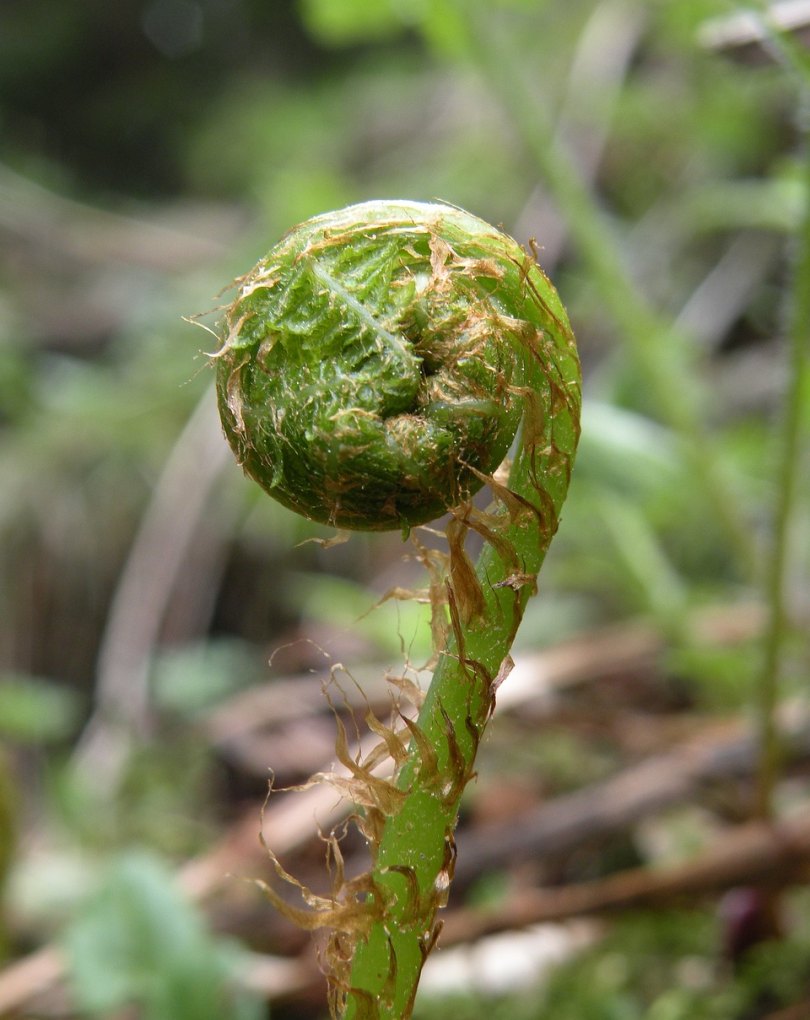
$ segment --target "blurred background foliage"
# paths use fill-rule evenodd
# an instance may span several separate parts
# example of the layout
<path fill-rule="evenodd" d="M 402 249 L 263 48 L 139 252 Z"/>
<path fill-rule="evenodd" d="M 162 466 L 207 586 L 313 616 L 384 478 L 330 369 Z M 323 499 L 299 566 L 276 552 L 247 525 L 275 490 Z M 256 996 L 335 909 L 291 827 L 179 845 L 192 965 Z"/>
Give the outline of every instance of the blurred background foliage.
<path fill-rule="evenodd" d="M 343 662 L 360 681 L 429 657 L 428 608 L 384 595 L 423 584 L 413 551 L 396 536 L 356 537 L 332 548 L 306 540 L 330 536 L 263 498 L 229 459 L 215 422 L 207 357 L 215 339 L 182 317 L 217 309 L 223 284 L 248 269 L 285 229 L 313 213 L 375 196 L 449 200 L 531 241 L 567 303 L 581 345 L 587 393 L 581 454 L 561 529 L 517 643 L 520 656 L 567 651 L 579 680 L 545 718 L 506 711 L 485 749 L 462 829 L 501 822 L 520 829 L 525 811 L 606 778 L 715 724 L 749 721 L 769 745 L 778 701 L 802 718 L 807 707 L 810 511 L 807 388 L 800 315 L 810 289 L 801 236 L 808 198 L 800 106 L 809 82 L 800 28 L 785 39 L 725 45 L 709 26 L 734 10 L 722 0 L 571 0 L 563 7 L 540 0 L 117 0 L 5 0 L 0 11 L 0 727 L 0 865 L 4 878 L 0 1015 L 183 1018 L 323 1015 L 314 955 L 239 881 L 225 881 L 212 908 L 193 863 L 208 860 L 217 876 L 266 874 L 255 849 L 268 767 L 295 783 L 333 758 L 333 725 L 318 694 L 324 670 Z M 517 999 L 476 986 L 420 1000 L 420 1015 L 651 1020 L 774 1016 L 810 996 L 809 932 L 791 892 L 777 903 L 785 915 L 742 961 L 727 952 L 728 919 L 714 898 L 687 897 L 686 911 L 634 913 L 589 934 L 587 948 Z M 547 865 L 497 860 L 458 892 L 458 903 L 498 900 L 511 883 L 565 884 L 685 855 L 756 814 L 757 787 L 779 819 L 807 808 L 807 758 L 782 750 L 777 782 L 768 779 L 767 752 L 724 786 Z M 316 870 L 323 850 L 302 840 L 293 863 Z M 613 666 L 591 651 L 613 633 Z M 783 427 L 786 406 L 797 412 L 792 446 Z M 768 634 L 779 648 L 775 666 L 766 659 Z M 788 554 L 774 568 L 781 527 Z"/>

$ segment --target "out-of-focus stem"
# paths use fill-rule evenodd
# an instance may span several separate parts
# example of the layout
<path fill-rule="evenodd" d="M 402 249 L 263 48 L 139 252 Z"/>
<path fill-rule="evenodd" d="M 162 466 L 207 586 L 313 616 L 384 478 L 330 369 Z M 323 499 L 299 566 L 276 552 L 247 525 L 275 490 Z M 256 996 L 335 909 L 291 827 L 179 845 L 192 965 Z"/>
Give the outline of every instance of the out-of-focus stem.
<path fill-rule="evenodd" d="M 773 790 L 779 773 L 780 753 L 775 717 L 785 650 L 790 631 L 787 607 L 787 587 L 792 527 L 795 515 L 798 468 L 801 462 L 802 438 L 807 427 L 806 408 L 810 407 L 810 140 L 806 131 L 804 161 L 805 209 L 797 243 L 788 326 L 788 338 L 790 349 L 788 390 L 779 440 L 777 486 L 777 501 L 774 514 L 773 543 L 767 569 L 766 590 L 769 618 L 764 641 L 764 653 L 758 687 L 757 716 L 760 744 L 760 762 L 757 788 L 756 807 L 759 817 L 768 818 L 772 812 Z M 805 117 L 810 105 L 810 88 L 805 95 Z"/>
<path fill-rule="evenodd" d="M 684 340 L 652 308 L 636 287 L 622 259 L 621 244 L 570 156 L 561 148 L 550 120 L 522 78 L 520 63 L 506 47 L 481 4 L 464 2 L 459 24 L 467 25 L 467 43 L 471 57 L 512 120 L 567 221 L 573 239 L 604 304 L 647 383 L 662 417 L 680 438 L 685 456 L 709 501 L 745 576 L 752 579 L 757 573 L 757 552 L 750 527 L 740 511 L 738 497 L 732 490 L 722 465 L 718 463 L 701 422 L 696 380 L 684 360 Z"/>

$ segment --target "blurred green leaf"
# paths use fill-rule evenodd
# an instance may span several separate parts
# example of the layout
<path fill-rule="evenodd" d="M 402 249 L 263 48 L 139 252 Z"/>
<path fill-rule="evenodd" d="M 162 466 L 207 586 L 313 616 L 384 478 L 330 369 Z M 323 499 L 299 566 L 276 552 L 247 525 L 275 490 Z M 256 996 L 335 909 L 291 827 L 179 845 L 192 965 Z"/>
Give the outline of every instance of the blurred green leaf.
<path fill-rule="evenodd" d="M 0 674 L 0 733 L 8 739 L 26 742 L 52 741 L 62 739 L 72 734 L 79 720 L 80 700 L 75 692 L 61 684 L 41 678 L 22 675 Z"/>
<path fill-rule="evenodd" d="M 235 640 L 220 640 L 190 644 L 161 651 L 153 665 L 153 681 L 156 704 L 164 710 L 187 716 L 192 716 L 240 689 L 261 680 L 263 661 L 247 643 Z"/>
<path fill-rule="evenodd" d="M 584 403 L 582 421 L 582 435 L 577 462 L 577 478 L 581 475 L 616 485 L 623 493 L 646 501 L 657 491 L 665 490 L 684 481 L 685 471 L 675 437 L 666 427 L 638 413 L 601 400 L 589 399 Z"/>
<path fill-rule="evenodd" d="M 300 575 L 292 583 L 291 596 L 300 606 L 303 613 L 309 620 L 320 622 L 331 628 L 351 630 L 376 646 L 377 654 L 399 656 L 404 653 L 411 662 L 418 664 L 429 659 L 432 651 L 430 627 L 430 606 L 411 598 L 380 601 L 380 597 L 362 586 L 341 578 L 325 575 L 312 576 Z"/>
<path fill-rule="evenodd" d="M 688 603 L 688 587 L 673 566 L 643 509 L 628 499 L 603 493 L 599 509 L 599 517 L 631 584 L 638 589 L 640 611 L 653 614 L 664 633 L 676 631 L 681 623 Z"/>
<path fill-rule="evenodd" d="M 263 1015 L 258 1002 L 233 987 L 232 978 L 238 957 L 230 946 L 210 936 L 201 918 L 176 890 L 172 875 L 154 858 L 133 852 L 114 863 L 100 892 L 89 900 L 64 933 L 73 992 L 83 1011 L 99 1016 L 132 1003 L 140 1007 L 144 1020 L 220 1020 L 224 1014 L 237 1020 L 256 1020 Z"/>
<path fill-rule="evenodd" d="M 667 652 L 665 661 L 668 674 L 674 676 L 687 685 L 697 705 L 706 710 L 726 713 L 735 708 L 743 709 L 753 695 L 755 673 L 758 663 L 758 648 L 750 641 L 734 646 L 715 646 L 693 643 L 677 645 Z"/>
<path fill-rule="evenodd" d="M 365 0 L 299 0 L 299 5 L 304 22 L 308 29 L 324 43 L 333 46 L 345 45 L 362 41 L 380 41 L 391 37 L 403 31 L 403 21 L 398 12 L 398 7 L 404 10 L 404 5 L 395 4 L 386 0 L 370 3 Z"/>

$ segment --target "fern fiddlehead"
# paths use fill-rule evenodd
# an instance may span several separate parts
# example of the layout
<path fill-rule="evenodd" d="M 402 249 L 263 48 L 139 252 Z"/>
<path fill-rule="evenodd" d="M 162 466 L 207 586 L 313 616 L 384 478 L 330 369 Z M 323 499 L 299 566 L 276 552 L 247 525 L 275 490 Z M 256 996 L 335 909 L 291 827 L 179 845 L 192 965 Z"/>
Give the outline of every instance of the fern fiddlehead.
<path fill-rule="evenodd" d="M 374 858 L 368 875 L 345 885 L 324 917 L 335 930 L 332 942 L 333 1009 L 345 1018 L 400 1018 L 409 1016 L 421 968 L 438 932 L 436 917 L 451 878 L 458 807 L 500 681 L 508 671 L 510 648 L 565 499 L 579 432 L 579 367 L 573 335 L 557 293 L 533 259 L 510 238 L 455 206 L 401 202 L 369 202 L 315 218 L 292 230 L 243 280 L 224 321 L 221 347 L 216 356 L 218 398 L 225 433 L 245 471 L 280 502 L 316 521 L 360 530 L 409 529 L 450 511 L 444 606 L 448 637 L 417 720 L 385 735 L 397 766 L 390 782 L 356 768 L 368 785 L 362 824 Z M 463 546 L 470 530 L 484 538 L 483 550 L 474 569 Z M 494 476 L 523 421 L 508 480 Z M 493 493 L 492 505 L 480 511 L 470 499 L 487 482 Z"/>

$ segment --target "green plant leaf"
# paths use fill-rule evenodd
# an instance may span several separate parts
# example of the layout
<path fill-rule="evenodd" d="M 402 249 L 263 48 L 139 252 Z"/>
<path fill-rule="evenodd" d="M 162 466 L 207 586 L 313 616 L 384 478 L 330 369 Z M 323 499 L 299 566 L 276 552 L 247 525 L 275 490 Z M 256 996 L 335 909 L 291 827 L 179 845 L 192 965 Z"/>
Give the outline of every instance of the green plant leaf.
<path fill-rule="evenodd" d="M 58 740 L 70 735 L 78 721 L 79 709 L 79 700 L 76 692 L 46 679 L 16 674 L 0 674 L 0 734 L 10 739 L 25 742 L 37 742 Z"/>
<path fill-rule="evenodd" d="M 115 861 L 100 891 L 87 902 L 65 934 L 73 993 L 81 1009 L 91 1014 L 104 1014 L 128 1004 L 138 1004 L 143 1020 L 219 1020 L 224 1015 L 245 1020 L 259 1020 L 259 1006 L 244 993 L 236 994 L 230 984 L 234 962 L 233 951 L 208 933 L 199 914 L 181 896 L 174 885 L 171 873 L 155 859 L 142 853 L 132 853 Z"/>

